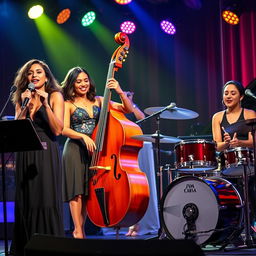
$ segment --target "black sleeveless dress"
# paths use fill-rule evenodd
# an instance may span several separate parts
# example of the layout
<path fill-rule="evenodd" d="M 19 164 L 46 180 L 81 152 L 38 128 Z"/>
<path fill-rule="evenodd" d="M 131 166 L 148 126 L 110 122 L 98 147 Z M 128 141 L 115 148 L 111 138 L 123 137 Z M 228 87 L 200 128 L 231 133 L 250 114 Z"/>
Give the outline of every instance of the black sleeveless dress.
<path fill-rule="evenodd" d="M 65 143 L 62 156 L 64 173 L 63 178 L 63 200 L 66 202 L 70 201 L 73 198 L 78 195 L 88 195 L 88 171 L 90 159 L 86 146 L 79 140 L 73 139 L 68 138 Z M 93 105 L 93 117 L 91 118 L 85 109 L 76 106 L 76 109 L 72 115 L 70 119 L 70 125 L 72 129 L 78 132 L 91 136 L 97 124 L 99 118 L 100 110 L 99 106 Z"/>
<path fill-rule="evenodd" d="M 241 140 L 247 140 L 248 138 L 248 131 L 239 131 L 237 134 L 237 138 Z M 228 121 L 226 115 L 226 110 L 225 110 L 222 120 L 220 124 L 220 126 L 226 128 L 231 125 Z M 245 120 L 244 115 L 244 108 L 243 108 L 239 117 L 237 121 L 236 122 L 242 121 Z M 222 136 L 222 141 L 224 138 L 224 132 L 221 128 Z M 231 138 L 233 138 L 234 134 L 235 133 L 230 133 Z"/>
<path fill-rule="evenodd" d="M 64 236 L 63 218 L 62 187 L 62 173 L 61 158 L 58 144 L 56 140 L 56 136 L 51 131 L 45 107 L 41 106 L 39 110 L 35 114 L 34 120 L 32 122 L 42 142 L 45 142 L 47 146 L 46 150 L 19 152 L 16 155 L 16 187 L 15 210 L 15 219 L 12 249 L 14 255 L 23 255 L 24 247 L 34 233 Z"/>

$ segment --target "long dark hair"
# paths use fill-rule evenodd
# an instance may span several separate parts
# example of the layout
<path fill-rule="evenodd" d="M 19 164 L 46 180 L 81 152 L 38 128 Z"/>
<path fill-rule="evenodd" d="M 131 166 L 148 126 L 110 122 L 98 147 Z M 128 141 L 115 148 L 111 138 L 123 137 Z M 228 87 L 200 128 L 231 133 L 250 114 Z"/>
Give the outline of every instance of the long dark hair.
<path fill-rule="evenodd" d="M 55 78 L 52 73 L 48 65 L 43 61 L 36 59 L 31 59 L 22 66 L 17 72 L 14 80 L 14 84 L 17 88 L 16 92 L 13 95 L 12 100 L 14 104 L 18 102 L 21 103 L 21 93 L 23 92 L 27 89 L 28 83 L 28 73 L 30 69 L 33 64 L 39 64 L 44 70 L 47 78 L 47 82 L 45 84 L 45 91 L 50 94 L 56 91 L 61 92 L 62 90 L 60 86 Z"/>
<path fill-rule="evenodd" d="M 87 93 L 87 97 L 89 100 L 94 102 L 95 101 L 96 91 L 95 85 L 91 78 L 89 74 L 84 68 L 80 67 L 75 67 L 71 69 L 70 69 L 67 74 L 64 80 L 61 84 L 63 89 L 64 99 L 65 100 L 69 100 L 74 101 L 75 97 L 74 85 L 79 74 L 83 72 L 88 76 L 90 87 Z"/>

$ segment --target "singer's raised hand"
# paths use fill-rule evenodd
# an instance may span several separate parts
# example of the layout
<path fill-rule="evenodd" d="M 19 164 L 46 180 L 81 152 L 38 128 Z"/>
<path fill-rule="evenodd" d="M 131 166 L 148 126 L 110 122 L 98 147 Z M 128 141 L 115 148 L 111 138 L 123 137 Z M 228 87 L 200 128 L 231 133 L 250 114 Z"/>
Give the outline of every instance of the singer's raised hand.
<path fill-rule="evenodd" d="M 30 102 L 32 97 L 32 93 L 31 90 L 27 89 L 21 94 L 21 99 L 23 103 L 27 97 L 28 100 L 29 98 L 29 100 L 26 105 L 26 106 L 23 107 L 29 106 L 28 105 Z"/>
<path fill-rule="evenodd" d="M 36 92 L 40 97 L 40 99 L 42 103 L 45 107 L 49 106 L 48 99 L 48 93 L 42 90 L 35 89 L 37 90 L 35 90 Z"/>

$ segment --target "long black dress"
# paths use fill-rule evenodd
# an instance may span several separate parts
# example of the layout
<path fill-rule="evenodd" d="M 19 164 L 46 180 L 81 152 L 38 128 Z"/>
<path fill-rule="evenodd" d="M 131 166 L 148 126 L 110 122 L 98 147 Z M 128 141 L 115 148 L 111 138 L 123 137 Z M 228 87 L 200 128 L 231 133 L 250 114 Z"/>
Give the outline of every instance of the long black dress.
<path fill-rule="evenodd" d="M 16 155 L 16 187 L 15 210 L 15 219 L 12 249 L 12 253 L 15 255 L 24 255 L 24 247 L 34 233 L 64 236 L 62 198 L 62 172 L 61 159 L 59 151 L 59 147 L 55 136 L 51 131 L 45 107 L 42 106 L 35 114 L 33 124 L 42 142 L 45 142 L 47 146 L 46 150 L 19 152 Z"/>
<path fill-rule="evenodd" d="M 63 151 L 63 168 L 64 172 L 63 179 L 63 201 L 69 201 L 73 198 L 78 195 L 88 195 L 88 168 L 90 160 L 86 147 L 80 140 L 72 139 L 68 138 L 65 143 Z M 86 110 L 77 106 L 70 119 L 70 125 L 72 129 L 78 132 L 91 136 L 99 118 L 100 108 L 94 104 L 93 109 L 93 117 L 90 117 Z"/>

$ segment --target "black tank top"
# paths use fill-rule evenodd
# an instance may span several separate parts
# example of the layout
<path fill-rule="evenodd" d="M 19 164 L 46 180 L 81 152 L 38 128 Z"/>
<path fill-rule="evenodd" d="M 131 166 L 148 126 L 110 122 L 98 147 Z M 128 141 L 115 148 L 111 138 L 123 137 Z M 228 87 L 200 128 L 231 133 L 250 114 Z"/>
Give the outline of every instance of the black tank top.
<path fill-rule="evenodd" d="M 237 138 L 241 140 L 247 140 L 248 138 L 248 131 L 239 131 L 237 134 Z M 225 128 L 231 125 L 228 121 L 226 115 L 226 110 L 225 110 L 222 120 L 220 124 L 220 126 Z M 245 120 L 244 115 L 244 108 L 243 108 L 240 115 L 238 119 L 235 123 L 239 121 Z M 224 133 L 222 129 L 221 128 L 222 136 L 222 141 L 224 138 Z M 233 137 L 234 133 L 230 133 L 231 138 Z"/>

